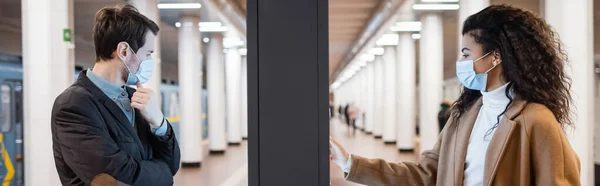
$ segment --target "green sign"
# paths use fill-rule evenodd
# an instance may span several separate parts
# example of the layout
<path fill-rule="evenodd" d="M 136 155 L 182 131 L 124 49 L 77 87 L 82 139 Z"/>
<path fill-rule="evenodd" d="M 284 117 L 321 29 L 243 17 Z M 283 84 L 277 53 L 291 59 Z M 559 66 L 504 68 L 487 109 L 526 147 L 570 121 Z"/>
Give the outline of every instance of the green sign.
<path fill-rule="evenodd" d="M 71 42 L 72 41 L 71 37 L 72 39 L 72 34 L 70 29 L 63 29 L 63 41 L 67 42 Z"/>

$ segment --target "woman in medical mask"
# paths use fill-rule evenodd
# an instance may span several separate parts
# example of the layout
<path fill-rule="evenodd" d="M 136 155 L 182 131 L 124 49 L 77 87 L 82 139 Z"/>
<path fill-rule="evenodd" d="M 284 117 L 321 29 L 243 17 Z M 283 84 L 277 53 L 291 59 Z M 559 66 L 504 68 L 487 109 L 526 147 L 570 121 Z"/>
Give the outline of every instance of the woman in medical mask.
<path fill-rule="evenodd" d="M 341 167 L 347 180 L 368 185 L 464 185 L 468 186 L 483 185 L 580 185 L 580 162 L 567 140 L 564 130 L 573 125 L 569 115 L 571 110 L 570 79 L 565 72 L 567 57 L 556 34 L 544 20 L 531 12 L 505 5 L 493 5 L 471 16 L 464 22 L 462 44 L 462 57 L 456 64 L 458 78 L 465 87 L 459 99 L 454 103 L 451 116 L 441 133 L 433 149 L 424 151 L 418 163 L 407 162 L 392 163 L 379 159 L 370 159 L 346 152 L 338 142 L 330 138 L 331 160 Z"/>

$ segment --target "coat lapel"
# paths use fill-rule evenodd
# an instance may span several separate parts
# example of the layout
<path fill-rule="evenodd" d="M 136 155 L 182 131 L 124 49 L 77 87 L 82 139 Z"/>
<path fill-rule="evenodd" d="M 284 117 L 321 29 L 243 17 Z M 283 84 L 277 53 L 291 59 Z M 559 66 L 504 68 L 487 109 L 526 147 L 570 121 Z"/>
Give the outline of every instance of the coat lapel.
<path fill-rule="evenodd" d="M 454 150 L 455 148 L 454 171 L 455 185 L 463 185 L 463 180 L 466 154 L 470 136 L 475 122 L 477 118 L 479 112 L 482 105 L 482 100 L 480 97 L 467 112 L 463 114 L 457 122 L 459 122 L 455 130 L 454 135 Z"/>
<path fill-rule="evenodd" d="M 484 185 L 491 185 L 497 170 L 498 166 L 503 155 L 506 147 L 509 141 L 516 126 L 514 119 L 523 109 L 527 102 L 516 98 L 513 102 L 509 107 L 506 113 L 502 119 L 495 132 L 490 142 L 486 153 L 486 157 L 484 173 Z"/>
<path fill-rule="evenodd" d="M 144 149 L 139 138 L 133 127 L 130 123 L 126 116 L 117 104 L 108 97 L 92 82 L 87 77 L 87 70 L 84 70 L 79 76 L 77 82 L 85 88 L 101 103 L 107 108 L 113 117 L 115 117 L 120 125 L 122 125 L 129 134 L 137 144 L 140 151 L 143 151 Z M 130 92 L 130 97 L 132 94 Z"/>

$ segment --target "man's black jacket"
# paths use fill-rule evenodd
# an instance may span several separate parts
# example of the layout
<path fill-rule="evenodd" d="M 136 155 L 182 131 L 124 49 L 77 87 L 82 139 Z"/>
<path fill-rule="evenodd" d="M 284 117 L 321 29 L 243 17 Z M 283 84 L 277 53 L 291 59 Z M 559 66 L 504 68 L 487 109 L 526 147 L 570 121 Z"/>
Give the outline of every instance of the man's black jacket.
<path fill-rule="evenodd" d="M 173 177 L 179 169 L 180 161 L 180 150 L 171 125 L 167 121 L 168 129 L 165 136 L 157 136 L 152 133 L 149 124 L 136 108 L 135 113 L 135 128 L 129 121 L 119 106 L 102 92 L 86 75 L 87 71 L 83 71 L 79 76 L 76 82 L 59 95 L 55 101 L 52 111 L 51 127 L 53 144 L 54 157 L 57 170 L 63 185 L 89 185 L 94 177 L 102 173 L 108 174 L 125 184 L 150 186 L 155 185 L 173 185 Z M 130 99 L 136 89 L 127 88 Z"/>

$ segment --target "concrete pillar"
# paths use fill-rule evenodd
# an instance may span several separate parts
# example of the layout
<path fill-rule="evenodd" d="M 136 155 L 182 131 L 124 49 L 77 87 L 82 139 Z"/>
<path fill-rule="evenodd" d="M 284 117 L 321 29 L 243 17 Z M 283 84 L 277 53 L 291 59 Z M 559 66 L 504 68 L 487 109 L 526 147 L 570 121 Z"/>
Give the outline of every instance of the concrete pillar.
<path fill-rule="evenodd" d="M 201 131 L 202 121 L 200 113 L 202 113 L 201 100 L 202 88 L 202 59 L 200 46 L 201 40 L 200 33 L 198 27 L 199 17 L 187 16 L 180 19 L 181 25 L 179 29 L 179 53 L 178 55 L 179 63 L 180 101 L 181 112 L 180 129 L 181 162 L 190 165 L 200 164 L 203 158 L 202 143 L 201 145 L 202 138 Z"/>
<path fill-rule="evenodd" d="M 384 102 L 385 101 L 383 97 L 384 93 L 384 84 L 383 82 L 384 78 L 383 74 L 384 68 L 384 62 L 382 56 L 376 56 L 374 63 L 375 67 L 374 82 L 374 89 L 375 93 L 374 97 L 375 101 L 375 120 L 373 128 L 373 133 L 375 138 L 381 138 L 383 134 L 384 126 L 385 119 L 384 118 L 385 114 Z"/>
<path fill-rule="evenodd" d="M 464 21 L 471 15 L 472 15 L 476 13 L 489 6 L 490 4 L 490 0 L 460 0 L 459 3 L 460 7 L 458 11 L 458 46 L 460 50 L 462 47 L 462 29 Z M 462 58 L 462 53 L 458 50 L 458 59 Z"/>
<path fill-rule="evenodd" d="M 366 79 L 367 83 L 366 85 L 367 96 L 366 94 L 367 100 L 366 121 L 365 130 L 367 134 L 372 134 L 374 129 L 374 127 L 376 120 L 375 97 L 375 70 L 374 63 L 372 62 L 368 62 L 366 69 L 367 75 Z"/>
<path fill-rule="evenodd" d="M 223 35 L 215 33 L 211 35 L 208 45 L 207 64 L 207 74 L 208 112 L 209 148 L 211 153 L 216 153 L 225 152 L 227 145 L 226 134 L 225 103 L 226 105 L 225 96 L 225 64 L 223 52 Z"/>
<path fill-rule="evenodd" d="M 416 124 L 416 75 L 415 42 L 411 37 L 411 33 L 399 33 L 399 43 L 397 46 L 397 56 L 398 62 L 396 68 L 397 80 L 397 84 L 396 88 L 397 92 L 397 110 L 396 114 L 398 122 L 397 148 L 401 151 L 410 151 L 414 149 L 414 140 Z"/>
<path fill-rule="evenodd" d="M 384 85 L 383 92 L 384 92 L 383 96 L 384 100 L 383 104 L 384 108 L 384 121 L 383 140 L 385 144 L 392 144 L 396 143 L 396 128 L 397 124 L 396 119 L 397 112 L 396 111 L 396 64 L 397 60 L 396 55 L 396 48 L 393 46 L 385 46 L 384 48 L 385 52 L 383 56 L 384 68 L 384 73 L 383 71 L 384 79 L 383 81 Z"/>
<path fill-rule="evenodd" d="M 242 142 L 241 129 L 242 124 L 241 119 L 241 85 L 240 83 L 241 79 L 240 75 L 241 71 L 241 57 L 237 48 L 238 47 L 231 47 L 227 49 L 225 63 L 226 86 L 227 110 L 227 137 L 229 144 L 234 145 L 238 145 Z M 230 38 L 234 38 L 238 37 L 237 34 L 231 31 L 226 34 L 226 37 Z"/>
<path fill-rule="evenodd" d="M 359 102 L 360 102 L 359 108 L 360 110 L 361 125 L 360 128 L 364 131 L 366 123 L 365 113 L 366 111 L 366 100 L 367 96 L 366 85 L 366 79 L 367 71 L 365 67 L 363 67 L 360 72 L 361 73 L 359 81 L 360 81 L 360 87 L 358 91 L 360 92 Z"/>
<path fill-rule="evenodd" d="M 154 62 L 154 69 L 153 73 L 148 82 L 144 84 L 144 87 L 150 88 L 156 92 L 160 92 L 160 86 L 162 77 L 161 76 L 161 52 L 160 31 L 156 35 L 155 49 L 152 55 Z M 139 12 L 147 17 L 156 23 L 160 28 L 160 15 L 159 10 L 157 6 L 158 4 L 158 0 L 130 0 L 131 4 L 137 8 Z M 159 101 L 161 98 L 161 94 L 157 94 Z M 163 102 L 159 102 L 159 108 L 162 103 Z"/>
<path fill-rule="evenodd" d="M 44 0 L 22 0 L 22 9 L 23 75 L 24 103 L 24 157 L 25 182 L 29 185 L 59 185 L 60 183 L 54 162 L 52 144 L 52 140 L 50 124 L 51 110 L 55 98 L 73 82 L 74 56 L 73 40 L 69 42 L 63 40 L 63 29 L 73 28 L 73 2 L 69 0 L 48 1 Z"/>
<path fill-rule="evenodd" d="M 242 55 L 241 58 L 241 108 L 241 120 L 242 124 L 241 133 L 242 139 L 247 139 L 248 135 L 248 101 L 247 72 L 247 59 L 246 55 Z"/>
<path fill-rule="evenodd" d="M 443 33 L 442 18 L 440 13 L 424 12 L 421 16 L 422 27 L 420 45 L 420 57 L 419 80 L 420 92 L 419 100 L 420 108 L 419 106 L 420 144 L 420 152 L 433 148 L 438 136 L 439 130 L 437 115 L 439 111 L 439 106 L 442 101 L 443 63 Z"/>
<path fill-rule="evenodd" d="M 571 145 L 579 157 L 581 165 L 581 185 L 594 185 L 594 158 L 593 154 L 594 146 L 593 141 L 594 123 L 593 119 L 594 107 L 594 89 L 594 76 L 593 72 L 594 68 L 593 53 L 593 0 L 580 0 L 578 1 L 545 1 L 545 17 L 548 22 L 558 33 L 571 63 L 570 66 L 566 66 L 567 73 L 572 79 L 572 95 L 574 100 L 571 109 L 576 113 L 572 120 L 575 125 L 574 130 L 567 132 Z"/>
<path fill-rule="evenodd" d="M 353 91 L 352 89 L 353 97 L 353 102 L 355 107 L 358 108 L 360 107 L 360 99 L 361 93 L 360 95 L 361 86 L 360 82 L 361 72 L 362 74 L 361 70 L 357 71 L 357 72 L 353 78 Z M 356 115 L 356 124 L 356 128 L 360 129 L 362 124 L 362 121 L 360 121 L 361 117 L 357 114 Z"/>

